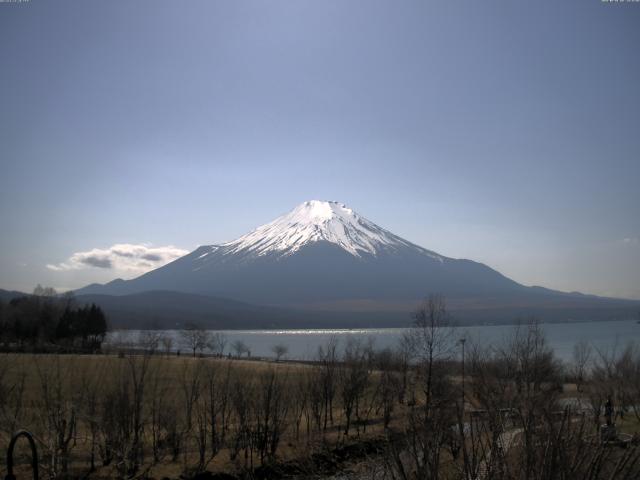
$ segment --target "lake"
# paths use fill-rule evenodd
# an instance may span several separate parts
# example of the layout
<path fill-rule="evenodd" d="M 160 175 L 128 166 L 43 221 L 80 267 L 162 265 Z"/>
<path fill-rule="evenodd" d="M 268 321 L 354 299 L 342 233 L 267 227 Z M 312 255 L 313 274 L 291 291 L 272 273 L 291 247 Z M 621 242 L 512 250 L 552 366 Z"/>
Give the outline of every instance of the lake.
<path fill-rule="evenodd" d="M 314 358 L 320 345 L 326 344 L 332 337 L 336 337 L 341 345 L 345 344 L 348 338 L 357 338 L 367 341 L 372 340 L 376 348 L 395 347 L 407 329 L 401 328 L 382 328 L 378 329 L 318 329 L 256 330 L 227 330 L 219 331 L 226 336 L 228 352 L 233 341 L 242 340 L 249 348 L 253 357 L 274 357 L 271 348 L 278 343 L 288 346 L 288 359 L 308 360 Z M 624 348 L 630 340 L 640 344 L 640 325 L 634 319 L 624 321 L 559 323 L 541 324 L 549 344 L 554 350 L 557 357 L 565 361 L 570 361 L 575 343 L 581 341 L 587 342 L 600 351 Z M 466 338 L 470 342 L 477 342 L 483 345 L 498 345 L 511 335 L 516 327 L 512 325 L 479 326 L 457 327 L 455 335 L 460 338 Z M 107 344 L 123 342 L 135 342 L 142 331 L 136 330 L 111 331 L 107 339 Z M 182 350 L 188 353 L 188 348 L 182 345 L 179 331 L 170 330 L 161 332 L 174 338 L 174 350 Z"/>

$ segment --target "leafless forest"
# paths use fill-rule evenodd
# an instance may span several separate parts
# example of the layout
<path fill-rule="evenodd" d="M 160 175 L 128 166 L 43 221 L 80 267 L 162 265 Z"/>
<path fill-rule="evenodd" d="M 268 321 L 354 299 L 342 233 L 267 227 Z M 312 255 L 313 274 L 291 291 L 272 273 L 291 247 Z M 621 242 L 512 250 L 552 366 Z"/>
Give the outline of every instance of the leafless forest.
<path fill-rule="evenodd" d="M 239 478 L 327 477 L 346 470 L 354 478 L 421 479 L 633 479 L 640 473 L 640 451 L 635 433 L 640 422 L 640 353 L 633 345 L 617 352 L 597 352 L 585 344 L 577 344 L 572 365 L 560 365 L 535 322 L 515 328 L 512 337 L 499 345 L 482 347 L 461 342 L 456 330 L 449 326 L 443 300 L 433 296 L 417 310 L 413 329 L 395 350 L 376 351 L 372 346 L 354 341 L 342 346 L 333 341 L 319 347 L 314 363 L 281 362 L 287 346 L 274 346 L 274 362 L 242 360 L 243 345 L 230 346 L 231 357 L 198 355 L 197 333 L 193 332 L 193 355 L 175 356 L 161 339 L 149 338 L 144 351 L 80 355 L 0 354 L 0 449 L 5 452 L 12 433 L 23 427 L 34 434 L 40 454 L 40 478 L 190 478 L 208 472 L 229 474 Z M 610 420 L 618 426 L 619 438 L 602 439 L 600 425 Z M 18 471 L 28 478 L 28 453 L 22 444 L 17 452 Z M 218 354 L 225 350 L 224 338 L 217 337 Z M 461 348 L 467 349 L 462 363 Z"/>

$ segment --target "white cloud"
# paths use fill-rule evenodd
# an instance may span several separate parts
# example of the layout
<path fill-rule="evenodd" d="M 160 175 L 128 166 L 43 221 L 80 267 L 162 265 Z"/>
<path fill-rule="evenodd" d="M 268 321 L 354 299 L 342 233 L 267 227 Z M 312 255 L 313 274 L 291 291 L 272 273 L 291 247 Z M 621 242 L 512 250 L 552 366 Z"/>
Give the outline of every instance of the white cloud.
<path fill-rule="evenodd" d="M 71 255 L 68 260 L 57 264 L 48 264 L 46 268 L 56 271 L 67 271 L 94 268 L 119 271 L 125 275 L 139 275 L 164 265 L 188 253 L 188 251 L 174 246 L 163 246 L 155 247 L 149 244 L 116 244 L 106 249 L 95 248 L 89 251 L 77 252 Z"/>
<path fill-rule="evenodd" d="M 627 245 L 639 245 L 640 243 L 640 238 L 636 237 L 628 237 L 623 239 L 623 243 Z"/>

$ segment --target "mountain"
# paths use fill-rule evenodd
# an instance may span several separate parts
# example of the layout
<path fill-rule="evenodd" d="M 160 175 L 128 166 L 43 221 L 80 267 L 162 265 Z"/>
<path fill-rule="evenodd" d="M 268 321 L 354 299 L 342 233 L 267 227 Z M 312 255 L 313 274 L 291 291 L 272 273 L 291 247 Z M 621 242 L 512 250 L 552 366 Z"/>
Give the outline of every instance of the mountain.
<path fill-rule="evenodd" d="M 127 295 L 84 294 L 75 296 L 76 305 L 86 305 L 97 304 L 105 311 L 110 328 L 117 329 L 170 329 L 183 328 L 191 324 L 197 325 L 212 329 L 239 329 L 308 328 L 361 328 L 385 326 L 391 324 L 409 326 L 410 320 L 405 314 L 398 318 L 391 318 L 385 313 L 374 314 L 367 312 L 334 312 L 329 317 L 323 312 L 314 312 L 257 305 L 216 297 L 169 291 L 148 291 Z M 16 291 L 0 290 L 0 304 L 7 303 L 16 298 L 31 296 L 32 294 Z"/>
<path fill-rule="evenodd" d="M 341 312 L 389 312 L 390 318 L 400 312 L 406 313 L 423 297 L 434 291 L 445 295 L 453 311 L 462 312 L 462 316 L 494 318 L 498 314 L 506 315 L 534 313 L 538 315 L 565 318 L 593 309 L 618 315 L 627 308 L 636 309 L 640 303 L 553 291 L 544 288 L 523 286 L 485 265 L 471 260 L 449 258 L 414 244 L 380 227 L 338 202 L 308 201 L 282 216 L 233 241 L 219 245 L 202 246 L 171 263 L 131 280 L 119 279 L 104 285 L 94 284 L 79 290 L 77 294 L 127 295 L 151 291 L 168 291 L 226 298 L 242 302 L 308 311 Z"/>
<path fill-rule="evenodd" d="M 307 310 L 254 305 L 216 297 L 168 291 L 150 291 L 120 296 L 93 294 L 76 296 L 78 304 L 97 304 L 106 312 L 110 328 L 146 329 L 150 328 L 165 329 L 183 328 L 191 323 L 213 329 L 323 328 L 376 328 L 393 326 L 402 327 L 411 325 L 411 318 L 406 311 L 379 310 L 367 311 L 353 311 L 337 310 L 329 312 L 320 310 Z M 514 319 L 534 316 L 551 322 L 556 321 L 579 320 L 583 321 L 625 318 L 634 312 L 623 305 L 612 304 L 607 306 L 575 307 L 571 308 L 523 307 L 506 306 L 489 308 L 451 308 L 454 318 L 463 323 L 512 323 Z"/>
<path fill-rule="evenodd" d="M 257 306 L 222 298 L 169 291 L 151 291 L 120 296 L 102 295 L 98 294 L 80 295 L 75 298 L 79 304 L 89 304 L 94 303 L 100 305 L 107 313 L 110 324 L 113 328 L 162 328 L 167 329 L 183 327 L 190 324 L 206 325 L 210 328 L 224 329 L 231 328 L 265 328 L 282 327 L 293 316 L 286 312 L 274 308 Z"/>
<path fill-rule="evenodd" d="M 376 225 L 345 206 L 336 202 L 309 201 L 300 205 L 290 212 L 236 240 L 220 245 L 203 246 L 176 261 L 129 281 L 118 279 L 106 285 L 91 285 L 77 293 L 127 294 L 151 290 L 169 290 L 226 297 L 260 304 L 291 305 L 359 300 L 415 300 L 430 291 L 464 295 L 492 292 L 517 291 L 521 286 L 486 266 L 472 261 L 451 259 L 413 244 Z"/>
<path fill-rule="evenodd" d="M 274 307 L 255 305 L 217 297 L 169 291 L 149 291 L 140 293 L 118 296 L 94 294 L 77 295 L 76 300 L 79 304 L 98 304 L 106 313 L 111 328 L 124 328 L 139 329 L 152 328 L 165 329 L 182 328 L 191 323 L 213 329 L 330 328 L 347 327 L 351 328 L 374 327 L 388 324 L 389 318 L 384 315 L 372 315 L 368 313 L 340 312 L 332 315 L 328 318 L 324 312 L 312 312 Z M 408 325 L 410 321 L 409 317 L 395 318 L 397 324 Z"/>
<path fill-rule="evenodd" d="M 7 302 L 11 301 L 12 299 L 22 297 L 30 295 L 29 294 L 17 291 L 11 291 L 0 289 L 0 301 Z"/>

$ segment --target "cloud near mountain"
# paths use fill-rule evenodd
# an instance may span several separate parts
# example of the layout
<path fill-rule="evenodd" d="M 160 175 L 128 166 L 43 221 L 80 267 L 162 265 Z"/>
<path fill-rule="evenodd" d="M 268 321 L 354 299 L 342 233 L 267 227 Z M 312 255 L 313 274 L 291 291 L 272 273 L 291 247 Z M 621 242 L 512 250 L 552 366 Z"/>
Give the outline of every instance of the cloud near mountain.
<path fill-rule="evenodd" d="M 127 276 L 134 275 L 139 275 L 162 266 L 188 253 L 188 251 L 174 246 L 153 246 L 149 244 L 116 244 L 106 249 L 95 248 L 91 250 L 73 253 L 66 261 L 56 264 L 48 264 L 46 268 L 56 271 L 67 271 L 94 268 L 115 270 Z"/>

